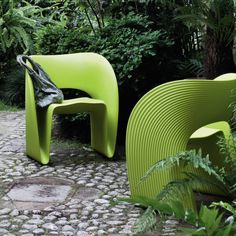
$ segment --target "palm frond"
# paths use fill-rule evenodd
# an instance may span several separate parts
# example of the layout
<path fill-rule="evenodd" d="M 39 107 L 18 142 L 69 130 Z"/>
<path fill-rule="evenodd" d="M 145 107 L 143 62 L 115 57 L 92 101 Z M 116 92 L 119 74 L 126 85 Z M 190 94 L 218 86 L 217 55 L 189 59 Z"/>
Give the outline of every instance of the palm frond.
<path fill-rule="evenodd" d="M 195 76 L 199 77 L 203 76 L 203 65 L 200 60 L 194 59 L 189 59 L 183 62 L 179 63 L 178 68 L 180 71 L 181 77 L 187 78 L 188 77 L 195 77 Z"/>

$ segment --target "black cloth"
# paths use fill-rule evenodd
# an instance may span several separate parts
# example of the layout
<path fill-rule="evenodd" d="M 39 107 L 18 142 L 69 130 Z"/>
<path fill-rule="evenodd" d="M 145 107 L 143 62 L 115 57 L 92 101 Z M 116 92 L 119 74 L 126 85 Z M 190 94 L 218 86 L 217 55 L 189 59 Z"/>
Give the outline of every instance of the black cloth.
<path fill-rule="evenodd" d="M 20 65 L 26 69 L 32 80 L 34 88 L 36 104 L 40 107 L 46 107 L 51 104 L 54 103 L 60 103 L 63 101 L 64 97 L 62 92 L 51 80 L 49 76 L 42 68 L 39 64 L 32 60 L 32 58 L 26 55 L 18 55 L 17 57 L 17 61 Z M 27 65 L 26 63 L 27 61 L 31 64 L 32 68 Z"/>

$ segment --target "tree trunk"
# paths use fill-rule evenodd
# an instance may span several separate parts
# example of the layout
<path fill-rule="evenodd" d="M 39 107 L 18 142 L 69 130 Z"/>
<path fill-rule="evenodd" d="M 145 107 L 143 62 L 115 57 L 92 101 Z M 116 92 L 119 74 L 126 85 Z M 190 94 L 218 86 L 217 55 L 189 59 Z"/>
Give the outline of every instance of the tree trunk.
<path fill-rule="evenodd" d="M 236 72 L 233 56 L 233 51 L 234 31 L 235 27 L 234 6 L 233 0 L 215 0 L 211 2 L 211 6 L 208 17 L 211 22 L 214 18 L 214 28 L 207 27 L 205 40 L 204 51 L 204 74 L 207 79 L 213 79 L 218 76 L 222 74 L 232 72 Z"/>
<path fill-rule="evenodd" d="M 208 79 L 213 79 L 218 76 L 225 73 L 236 72 L 236 70 L 233 57 L 233 43 L 229 43 L 227 46 L 225 42 L 221 42 L 214 37 L 209 37 L 209 33 L 207 36 L 208 36 L 205 41 L 205 45 L 204 66 L 204 76 Z"/>

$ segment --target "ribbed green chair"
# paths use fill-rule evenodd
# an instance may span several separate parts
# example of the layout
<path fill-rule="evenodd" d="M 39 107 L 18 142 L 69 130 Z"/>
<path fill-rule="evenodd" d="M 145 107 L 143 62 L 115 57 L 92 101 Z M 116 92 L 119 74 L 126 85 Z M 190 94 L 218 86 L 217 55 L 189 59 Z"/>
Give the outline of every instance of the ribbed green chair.
<path fill-rule="evenodd" d="M 26 72 L 26 154 L 32 158 L 43 164 L 48 164 L 50 156 L 50 146 L 52 123 L 52 118 L 53 114 L 69 114 L 81 112 L 89 112 L 91 125 L 91 146 L 99 152 L 110 158 L 114 155 L 118 121 L 118 88 L 115 74 L 109 62 L 103 56 L 93 53 L 75 53 L 77 54 L 57 55 L 36 55 L 32 56 L 33 60 L 39 63 L 48 74 L 53 82 L 60 88 L 65 88 L 78 89 L 84 91 L 89 94 L 92 98 L 86 97 L 64 100 L 61 104 L 52 104 L 44 109 L 36 107 L 35 102 L 34 92 L 32 80 Z"/>
<path fill-rule="evenodd" d="M 231 95 L 232 89 L 236 88 L 236 74 L 229 73 L 221 76 L 214 80 L 182 80 L 170 82 L 156 87 L 143 96 L 138 102 L 131 113 L 128 123 L 126 137 L 126 154 L 129 184 L 132 196 L 146 196 L 153 197 L 157 195 L 167 183 L 173 180 L 181 178 L 181 169 L 176 167 L 163 171 L 158 171 L 144 181 L 140 183 L 140 180 L 144 175 L 148 169 L 158 161 L 186 150 L 190 148 L 195 148 L 202 147 L 203 151 L 210 154 L 210 158 L 213 162 L 222 164 L 222 160 L 217 160 L 220 156 L 211 155 L 211 152 L 215 153 L 217 135 L 223 135 L 227 136 L 229 133 L 229 126 L 221 121 L 229 121 L 232 114 L 232 109 L 228 106 L 236 99 Z M 219 193 L 216 189 L 208 187 L 204 188 L 197 190 L 210 193 Z"/>

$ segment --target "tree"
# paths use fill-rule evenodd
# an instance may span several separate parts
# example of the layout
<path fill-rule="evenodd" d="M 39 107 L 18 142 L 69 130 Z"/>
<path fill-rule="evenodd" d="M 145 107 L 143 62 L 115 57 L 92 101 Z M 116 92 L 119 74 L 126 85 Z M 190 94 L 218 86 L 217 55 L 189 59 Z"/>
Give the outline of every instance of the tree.
<path fill-rule="evenodd" d="M 179 16 L 176 18 L 182 20 L 189 26 L 193 26 L 198 27 L 203 37 L 204 59 L 204 74 L 207 79 L 212 79 L 216 77 L 221 74 L 229 72 L 235 72 L 236 70 L 233 58 L 233 54 L 232 52 L 235 33 L 235 25 L 234 4 L 234 0 L 193 0 L 189 1 L 186 1 L 186 6 L 179 8 L 180 12 Z"/>

